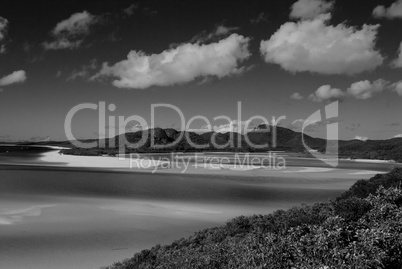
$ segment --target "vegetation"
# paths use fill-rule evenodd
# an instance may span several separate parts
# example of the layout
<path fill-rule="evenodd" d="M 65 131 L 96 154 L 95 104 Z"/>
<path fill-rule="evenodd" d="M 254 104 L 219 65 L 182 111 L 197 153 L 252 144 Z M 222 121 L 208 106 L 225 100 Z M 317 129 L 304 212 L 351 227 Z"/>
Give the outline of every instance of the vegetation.
<path fill-rule="evenodd" d="M 333 202 L 299 206 L 286 211 L 279 210 L 269 215 L 255 215 L 247 217 L 241 216 L 230 221 L 223 226 L 202 230 L 187 239 L 183 238 L 165 246 L 159 245 L 136 254 L 131 258 L 104 268 L 115 269 L 156 268 L 304 268 L 395 268 L 402 269 L 402 168 L 396 168 L 387 174 L 376 176 L 369 180 L 358 181 L 346 192 Z"/>
<path fill-rule="evenodd" d="M 42 144 L 61 145 L 65 145 L 72 148 L 63 150 L 60 153 L 75 155 L 117 155 L 122 144 L 126 153 L 180 152 L 220 151 L 235 152 L 253 152 L 273 150 L 280 150 L 301 153 L 307 156 L 311 155 L 305 149 L 303 142 L 312 149 L 322 152 L 326 152 L 327 140 L 320 138 L 316 138 L 278 126 L 276 128 L 276 139 L 273 138 L 270 126 L 260 125 L 253 131 L 243 135 L 231 132 L 225 133 L 206 132 L 201 134 L 192 132 L 180 132 L 170 128 L 165 129 L 159 128 L 128 133 L 117 136 L 112 139 L 112 144 L 109 139 L 103 140 L 97 140 L 93 139 L 81 141 L 85 143 L 92 142 L 101 142 L 105 146 L 86 149 L 75 147 L 68 142 L 42 142 Z M 398 162 L 402 162 L 402 138 L 395 138 L 386 140 L 374 140 L 362 141 L 358 140 L 344 141 L 338 141 L 339 149 L 339 156 L 345 158 L 354 158 L 392 160 Z M 193 147 L 183 135 L 180 139 L 181 134 L 189 137 L 194 145 L 207 145 L 202 148 Z M 135 144 L 144 139 L 145 143 L 138 148 Z M 217 146 L 212 143 L 212 138 L 216 142 Z M 166 146 L 174 142 L 174 146 Z M 125 145 L 126 140 L 129 144 Z M 252 144 L 248 143 L 249 140 Z"/>

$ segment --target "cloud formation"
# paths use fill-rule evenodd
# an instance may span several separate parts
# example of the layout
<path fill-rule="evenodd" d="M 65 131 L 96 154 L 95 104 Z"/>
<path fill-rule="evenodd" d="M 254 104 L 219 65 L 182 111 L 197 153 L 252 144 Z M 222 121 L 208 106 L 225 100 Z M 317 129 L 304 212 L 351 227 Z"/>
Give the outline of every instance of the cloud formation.
<path fill-rule="evenodd" d="M 402 80 L 398 82 L 392 84 L 391 87 L 399 96 L 402 96 Z"/>
<path fill-rule="evenodd" d="M 373 11 L 373 16 L 377 18 L 383 18 L 383 17 L 388 19 L 401 18 L 402 18 L 402 0 L 398 0 L 392 4 L 387 9 L 385 6 L 381 5 L 377 6 Z"/>
<path fill-rule="evenodd" d="M 329 12 L 333 7 L 334 2 L 329 2 L 321 0 L 299 0 L 292 5 L 291 8 L 290 18 L 312 19 L 316 17 L 321 14 Z"/>
<path fill-rule="evenodd" d="M 6 50 L 5 45 L 6 44 L 1 44 L 1 42 L 5 39 L 7 32 L 9 23 L 7 19 L 0 16 L 0 50 L 0 54 L 5 53 Z"/>
<path fill-rule="evenodd" d="M 363 99 L 363 100 L 371 98 L 374 95 L 383 91 L 389 84 L 389 82 L 382 79 L 378 79 L 378 80 L 371 82 L 369 80 L 359 81 L 351 84 L 351 85 L 347 90 L 348 95 L 349 95 L 357 99 Z"/>
<path fill-rule="evenodd" d="M 123 60 L 111 66 L 107 63 L 103 63 L 103 67 L 98 74 L 92 77 L 92 79 L 98 79 L 102 77 L 118 77 L 112 83 L 115 87 L 122 88 L 144 89 L 153 86 L 165 86 L 189 82 L 197 78 L 202 77 L 215 76 L 219 78 L 242 73 L 247 68 L 243 67 L 239 67 L 239 63 L 251 56 L 248 50 L 249 39 L 237 34 L 233 34 L 228 37 L 217 42 L 203 45 L 198 43 L 192 44 L 190 43 L 182 44 L 174 48 L 166 50 L 158 54 L 152 54 L 148 55 L 141 51 L 130 51 L 126 60 Z"/>
<path fill-rule="evenodd" d="M 291 99 L 298 100 L 302 100 L 304 98 L 300 93 L 296 92 L 294 93 L 290 96 Z"/>
<path fill-rule="evenodd" d="M 216 41 L 223 37 L 221 36 L 226 36 L 230 34 L 234 31 L 240 29 L 237 27 L 229 27 L 222 24 L 218 25 L 216 25 L 214 30 L 211 32 L 203 31 L 200 33 L 194 36 L 189 42 L 190 43 L 202 43 L 210 41 Z"/>
<path fill-rule="evenodd" d="M 135 10 L 137 10 L 139 6 L 139 4 L 138 3 L 134 3 L 132 4 L 126 8 L 124 9 L 123 10 L 124 13 L 128 16 L 130 16 L 134 14 Z"/>
<path fill-rule="evenodd" d="M 20 71 L 15 71 L 12 73 L 1 78 L 0 81 L 0 86 L 7 86 L 13 84 L 20 83 L 24 82 L 27 78 L 26 73 L 24 70 L 18 70 Z"/>
<path fill-rule="evenodd" d="M 402 42 L 401 42 L 399 47 L 398 54 L 398 58 L 397 58 L 391 62 L 391 66 L 395 68 L 402 68 Z"/>
<path fill-rule="evenodd" d="M 89 34 L 91 26 L 99 22 L 99 17 L 92 15 L 86 11 L 83 12 L 72 14 L 69 18 L 58 23 L 55 27 L 51 32 L 54 40 L 51 42 L 47 42 L 43 43 L 44 48 L 48 50 L 70 49 L 74 49 L 80 47 L 82 43 L 85 36 Z"/>
<path fill-rule="evenodd" d="M 331 88 L 331 86 L 329 85 L 324 85 L 320 87 L 314 92 L 315 93 L 310 94 L 308 98 L 313 101 L 316 102 L 328 101 L 341 100 L 345 97 L 345 93 L 339 89 L 335 88 Z"/>
<path fill-rule="evenodd" d="M 382 64 L 383 58 L 379 51 L 375 51 L 375 43 L 377 32 L 379 25 L 364 25 L 360 30 L 354 27 L 349 27 L 343 23 L 336 26 L 328 25 L 331 15 L 326 13 L 312 20 L 307 20 L 296 22 L 288 22 L 284 24 L 273 34 L 269 40 L 261 41 L 260 47 L 260 51 L 267 63 L 274 63 L 278 64 L 285 70 L 292 72 L 301 72 L 306 71 L 324 74 L 346 74 L 350 75 L 373 69 Z"/>
<path fill-rule="evenodd" d="M 369 138 L 368 137 L 356 135 L 354 139 L 356 140 L 365 141 L 369 140 Z"/>
<path fill-rule="evenodd" d="M 368 80 L 364 80 L 355 82 L 351 84 L 349 88 L 345 91 L 335 88 L 332 89 L 330 85 L 324 85 L 318 88 L 314 93 L 310 94 L 308 98 L 313 101 L 316 102 L 342 100 L 346 98 L 351 98 L 363 100 L 369 99 L 373 97 L 373 96 L 382 92 L 386 89 L 392 89 L 396 92 L 402 97 L 402 81 L 396 83 L 390 84 L 390 82 L 383 79 L 378 79 L 372 82 Z"/>
<path fill-rule="evenodd" d="M 1 41 L 5 38 L 8 28 L 9 23 L 7 19 L 0 16 L 0 41 Z"/>

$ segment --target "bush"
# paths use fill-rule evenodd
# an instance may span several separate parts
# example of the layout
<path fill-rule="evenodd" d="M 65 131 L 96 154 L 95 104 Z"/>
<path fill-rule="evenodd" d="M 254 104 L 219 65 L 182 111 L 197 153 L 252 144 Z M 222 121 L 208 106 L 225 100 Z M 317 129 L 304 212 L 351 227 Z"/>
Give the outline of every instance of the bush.
<path fill-rule="evenodd" d="M 378 175 L 367 181 L 359 181 L 333 202 L 299 206 L 286 211 L 279 210 L 269 215 L 255 215 L 248 217 L 237 217 L 223 226 L 203 230 L 186 239 L 182 238 L 166 246 L 158 246 L 135 254 L 133 258 L 115 264 L 108 269 L 151 268 L 286 268 L 319 268 L 323 269 L 354 268 L 381 268 L 398 269 L 402 268 L 402 190 L 399 186 L 402 179 L 401 169 L 395 169 L 386 175 Z"/>

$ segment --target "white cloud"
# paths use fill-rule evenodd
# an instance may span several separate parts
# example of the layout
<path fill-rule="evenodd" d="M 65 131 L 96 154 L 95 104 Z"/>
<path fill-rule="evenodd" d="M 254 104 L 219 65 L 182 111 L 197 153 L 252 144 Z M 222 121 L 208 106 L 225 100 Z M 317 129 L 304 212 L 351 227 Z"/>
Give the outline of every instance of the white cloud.
<path fill-rule="evenodd" d="M 402 96 L 402 79 L 401 81 L 394 83 L 390 86 L 399 96 Z"/>
<path fill-rule="evenodd" d="M 402 81 L 391 84 L 390 82 L 383 79 L 378 79 L 372 82 L 368 80 L 364 80 L 355 82 L 350 85 L 346 92 L 339 89 L 333 88 L 329 85 L 324 85 L 318 88 L 314 93 L 309 95 L 309 99 L 315 102 L 327 101 L 336 100 L 341 100 L 345 98 L 353 98 L 363 100 L 369 99 L 373 97 L 373 96 L 382 92 L 386 89 L 391 89 L 398 93 L 402 97 Z"/>
<path fill-rule="evenodd" d="M 243 134 L 253 130 L 253 128 L 250 128 L 252 125 L 250 121 L 242 121 L 232 120 L 230 123 L 218 126 L 214 126 L 213 128 L 215 132 L 221 133 L 234 132 L 241 133 Z M 208 126 L 208 129 L 210 129 L 210 126 Z"/>
<path fill-rule="evenodd" d="M 382 92 L 389 84 L 389 82 L 382 79 L 378 79 L 378 80 L 371 82 L 367 80 L 361 81 L 356 82 L 351 84 L 351 86 L 347 89 L 347 93 L 351 96 L 357 99 L 368 99 L 372 97 L 376 94 Z"/>
<path fill-rule="evenodd" d="M 222 36 L 226 36 L 230 34 L 234 31 L 239 29 L 239 27 L 230 27 L 220 24 L 222 25 L 216 25 L 214 30 L 211 32 L 203 31 L 192 38 L 189 42 L 190 43 L 203 43 L 209 41 L 213 41 L 219 38 L 222 38 Z"/>
<path fill-rule="evenodd" d="M 239 67 L 239 63 L 251 56 L 248 50 L 249 39 L 237 34 L 233 34 L 228 37 L 219 41 L 219 42 L 202 45 L 198 43 L 192 44 L 188 43 L 179 45 L 178 47 L 166 50 L 158 54 L 152 54 L 148 55 L 141 51 L 132 51 L 128 54 L 127 59 L 110 66 L 106 62 L 98 74 L 91 78 L 95 79 L 106 76 L 116 77 L 119 79 L 113 81 L 113 85 L 120 88 L 127 88 L 144 89 L 155 85 L 160 86 L 165 86 L 189 82 L 199 77 L 215 76 L 220 78 L 241 73 L 245 70 L 245 67 Z"/>
<path fill-rule="evenodd" d="M 8 20 L 0 16 L 0 42 L 5 39 L 7 32 L 9 23 Z M 0 47 L 0 54 L 2 54 L 6 52 L 6 48 L 4 44 L 1 44 Z"/>
<path fill-rule="evenodd" d="M 8 25 L 9 23 L 7 19 L 0 16 L 0 41 L 4 39 L 7 31 Z"/>
<path fill-rule="evenodd" d="M 137 10 L 139 6 L 139 4 L 138 3 L 134 3 L 132 4 L 126 8 L 124 9 L 123 10 L 124 13 L 128 16 L 130 16 L 134 14 L 135 10 Z"/>
<path fill-rule="evenodd" d="M 304 98 L 300 93 L 296 92 L 294 93 L 290 96 L 291 99 L 298 100 L 302 100 Z"/>
<path fill-rule="evenodd" d="M 354 139 L 357 140 L 366 141 L 370 138 L 367 137 L 356 135 Z"/>
<path fill-rule="evenodd" d="M 394 2 L 391 6 L 387 8 L 384 6 L 377 6 L 373 11 L 373 16 L 379 18 L 384 17 L 389 19 L 398 18 L 402 18 L 402 0 L 397 0 L 399 1 Z"/>
<path fill-rule="evenodd" d="M 292 5 L 291 10 L 290 17 L 292 18 L 311 19 L 317 17 L 319 14 L 326 13 L 332 9 L 334 3 L 321 0 L 299 0 Z"/>
<path fill-rule="evenodd" d="M 399 135 L 395 135 L 394 138 L 402 138 L 402 134 L 397 134 Z"/>
<path fill-rule="evenodd" d="M 398 52 L 399 54 L 398 53 L 398 58 L 392 61 L 391 66 L 395 68 L 401 68 L 402 66 L 402 43 L 401 41 Z"/>
<path fill-rule="evenodd" d="M 345 97 L 345 93 L 339 89 L 335 88 L 331 88 L 331 86 L 329 85 L 324 85 L 320 87 L 319 87 L 315 92 L 309 95 L 309 99 L 315 102 L 329 101 L 336 100 L 341 100 Z"/>
<path fill-rule="evenodd" d="M 17 83 L 21 83 L 25 81 L 27 79 L 26 72 L 23 70 L 18 70 L 20 71 L 15 71 L 12 73 L 1 78 L 0 81 L 0 86 L 6 86 Z"/>
<path fill-rule="evenodd" d="M 100 21 L 96 16 L 92 15 L 86 11 L 82 12 L 73 14 L 69 18 L 58 23 L 55 27 L 51 32 L 54 39 L 55 40 L 51 42 L 47 42 L 43 43 L 44 48 L 48 50 L 71 49 L 78 48 L 82 43 L 85 36 L 89 34 L 90 27 Z"/>
<path fill-rule="evenodd" d="M 324 14 L 314 19 L 297 22 L 288 22 L 284 24 L 273 34 L 269 40 L 261 41 L 260 50 L 266 62 L 279 64 L 284 69 L 291 72 L 300 72 L 307 71 L 325 74 L 346 74 L 350 75 L 373 69 L 383 63 L 383 58 L 379 51 L 375 51 L 375 41 L 379 25 L 364 25 L 360 30 L 354 27 L 349 27 L 343 23 L 336 26 L 327 25 L 328 20 L 331 18 L 330 14 Z"/>

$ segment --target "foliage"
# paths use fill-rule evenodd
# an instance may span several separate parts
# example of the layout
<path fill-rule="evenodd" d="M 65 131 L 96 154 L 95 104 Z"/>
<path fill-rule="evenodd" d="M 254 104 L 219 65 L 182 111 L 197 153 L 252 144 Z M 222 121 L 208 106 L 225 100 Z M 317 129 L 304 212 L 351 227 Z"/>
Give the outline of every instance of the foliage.
<path fill-rule="evenodd" d="M 387 175 L 377 176 L 365 182 L 356 183 L 347 193 L 330 203 L 321 203 L 296 207 L 286 211 L 279 210 L 269 215 L 255 215 L 247 217 L 242 216 L 229 221 L 226 225 L 203 230 L 186 239 L 183 238 L 165 246 L 159 245 L 136 254 L 131 258 L 106 268 L 113 269 L 156 268 L 292 268 L 335 268 L 402 268 L 402 191 L 398 183 L 402 178 L 402 168 L 396 168 Z"/>

